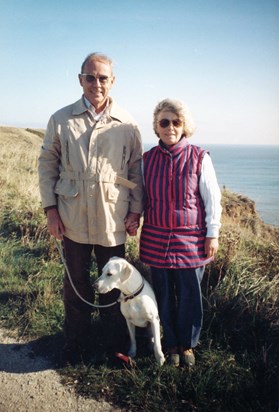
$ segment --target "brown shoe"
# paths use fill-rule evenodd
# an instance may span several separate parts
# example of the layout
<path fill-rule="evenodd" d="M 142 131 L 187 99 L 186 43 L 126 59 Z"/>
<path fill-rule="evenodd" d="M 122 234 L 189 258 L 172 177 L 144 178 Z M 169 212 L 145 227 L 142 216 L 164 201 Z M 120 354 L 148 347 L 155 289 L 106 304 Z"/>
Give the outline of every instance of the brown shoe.
<path fill-rule="evenodd" d="M 178 348 L 177 347 L 167 348 L 167 363 L 172 366 L 178 367 L 180 362 L 180 360 L 178 352 Z"/>
<path fill-rule="evenodd" d="M 167 357 L 167 362 L 170 366 L 179 367 L 180 361 L 180 359 L 179 354 L 169 354 Z"/>
<path fill-rule="evenodd" d="M 192 349 L 186 349 L 188 350 L 184 350 L 182 354 L 180 356 L 181 366 L 192 368 L 195 364 L 195 357 Z"/>

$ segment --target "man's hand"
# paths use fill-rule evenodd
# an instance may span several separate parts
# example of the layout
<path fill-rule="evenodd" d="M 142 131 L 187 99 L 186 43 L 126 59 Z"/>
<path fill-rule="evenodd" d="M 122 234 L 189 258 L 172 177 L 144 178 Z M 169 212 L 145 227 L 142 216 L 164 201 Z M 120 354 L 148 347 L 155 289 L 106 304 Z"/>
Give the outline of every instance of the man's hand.
<path fill-rule="evenodd" d="M 138 227 L 139 227 L 140 214 L 129 212 L 124 221 L 127 233 L 131 236 L 136 236 Z"/>
<path fill-rule="evenodd" d="M 52 235 L 59 240 L 63 240 L 63 235 L 65 231 L 65 228 L 59 214 L 58 210 L 55 208 L 51 209 L 50 209 L 46 212 L 47 218 L 47 227 L 51 235 Z"/>
<path fill-rule="evenodd" d="M 205 241 L 204 250 L 205 248 L 205 253 L 209 259 L 209 257 L 214 257 L 217 252 L 219 245 L 218 238 L 214 238 L 206 237 Z"/>

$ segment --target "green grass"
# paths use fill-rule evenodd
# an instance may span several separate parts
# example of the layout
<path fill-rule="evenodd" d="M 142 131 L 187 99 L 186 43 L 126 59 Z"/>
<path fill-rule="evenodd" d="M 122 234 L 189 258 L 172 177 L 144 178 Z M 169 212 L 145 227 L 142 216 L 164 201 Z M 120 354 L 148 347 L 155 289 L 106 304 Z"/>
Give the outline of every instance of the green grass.
<path fill-rule="evenodd" d="M 255 213 L 253 202 L 246 198 L 223 190 L 223 201 L 224 211 L 219 253 L 215 262 L 207 267 L 202 286 L 204 301 L 204 323 L 200 343 L 196 351 L 196 367 L 191 371 L 164 366 L 159 368 L 152 355 L 147 356 L 139 344 L 139 352 L 134 365 L 128 368 L 118 363 L 112 363 L 108 355 L 93 367 L 81 366 L 77 368 L 59 369 L 62 382 L 83 396 L 106 400 L 117 406 L 130 411 L 204 411 L 209 412 L 276 411 L 278 406 L 279 322 L 278 288 L 279 284 L 279 231 L 263 224 Z M 33 340 L 37 352 L 55 358 L 62 345 L 61 335 L 63 320 L 62 287 L 64 269 L 54 242 L 49 238 L 45 225 L 45 218 L 40 208 L 35 170 L 36 164 L 34 157 L 41 143 L 40 136 L 29 131 L 13 129 L 10 135 L 15 148 L 19 144 L 21 150 L 14 150 L 9 156 L 9 129 L 0 130 L 0 164 L 5 161 L 6 169 L 0 168 L 0 178 L 2 193 L 0 204 L 0 313 L 1 325 L 18 332 L 21 337 Z M 102 354 L 104 340 L 114 338 L 109 336 L 96 310 L 92 316 L 92 353 Z M 148 278 L 149 270 L 138 260 L 138 239 L 130 239 L 127 245 L 127 258 Z M 96 276 L 96 264 L 92 261 L 92 282 Z M 25 154 L 22 139 L 27 146 Z"/>
<path fill-rule="evenodd" d="M 175 369 L 169 366 L 159 367 L 150 358 L 139 359 L 135 367 L 123 370 L 115 369 L 109 369 L 103 366 L 96 368 L 81 368 L 70 375 L 66 374 L 63 380 L 69 386 L 76 387 L 79 394 L 87 396 L 89 393 L 97 399 L 104 397 L 110 399 L 119 406 L 132 411 L 183 411 L 187 410 L 212 411 L 226 411 L 249 410 L 249 399 L 247 402 L 247 395 L 253 395 L 253 377 L 248 367 L 240 365 L 231 354 L 220 350 L 207 350 L 203 349 L 198 359 L 199 367 L 190 372 L 185 369 Z"/>

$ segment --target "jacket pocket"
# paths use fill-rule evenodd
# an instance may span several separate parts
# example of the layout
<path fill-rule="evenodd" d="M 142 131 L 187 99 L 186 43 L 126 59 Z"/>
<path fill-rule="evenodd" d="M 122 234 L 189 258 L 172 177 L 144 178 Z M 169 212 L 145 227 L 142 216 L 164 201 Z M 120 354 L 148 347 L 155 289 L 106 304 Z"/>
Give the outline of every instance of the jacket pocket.
<path fill-rule="evenodd" d="M 125 224 L 124 222 L 128 212 L 129 204 L 129 189 L 120 185 L 116 184 L 108 183 L 103 183 L 104 197 L 105 201 L 103 205 L 105 214 L 104 221 L 106 231 L 111 232 L 125 232 Z"/>
<path fill-rule="evenodd" d="M 79 193 L 76 186 L 76 181 L 72 180 L 60 179 L 57 183 L 54 191 L 56 195 L 62 196 L 65 198 L 73 198 L 77 197 Z"/>
<path fill-rule="evenodd" d="M 129 202 L 129 189 L 126 188 L 121 185 L 115 184 L 111 184 L 107 183 L 105 184 L 106 188 L 106 201 L 109 202 L 115 203 L 119 201 Z"/>

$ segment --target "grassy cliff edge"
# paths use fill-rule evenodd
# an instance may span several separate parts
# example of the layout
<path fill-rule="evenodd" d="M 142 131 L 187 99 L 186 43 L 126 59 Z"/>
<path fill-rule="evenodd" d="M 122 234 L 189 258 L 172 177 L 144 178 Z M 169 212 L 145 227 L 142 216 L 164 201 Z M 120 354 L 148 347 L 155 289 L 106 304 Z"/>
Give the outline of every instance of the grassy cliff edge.
<path fill-rule="evenodd" d="M 72 386 L 80 394 L 98 399 L 104 398 L 118 406 L 131 411 L 155 411 L 163 410 L 186 411 L 274 411 L 278 408 L 279 320 L 278 290 L 279 282 L 279 228 L 264 224 L 256 212 L 254 202 L 244 196 L 233 193 L 224 188 L 222 192 L 223 213 L 219 252 L 215 262 L 207 267 L 203 282 L 204 308 L 204 325 L 200 344 L 197 349 L 197 367 L 191 372 L 184 370 L 175 370 L 167 366 L 158 368 L 152 357 L 140 353 L 132 369 L 120 368 L 105 362 L 95 367 L 83 367 L 59 371 L 65 384 Z M 41 210 L 37 178 L 37 158 L 42 141 L 43 130 L 0 127 L 0 182 L 1 186 L 0 211 L 0 311 L 1 325 L 17 331 L 22 337 L 39 339 L 47 357 L 58 351 L 63 319 L 63 308 L 61 296 L 63 269 L 54 243 L 47 233 L 44 214 Z M 127 245 L 127 258 L 148 277 L 148 269 L 138 260 L 138 239 L 130 238 Z M 92 350 L 100 350 L 101 340 L 108 338 L 103 335 L 98 312 L 92 314 L 92 329 L 99 333 L 92 345 Z M 92 281 L 96 276 L 96 265 L 92 258 Z"/>

